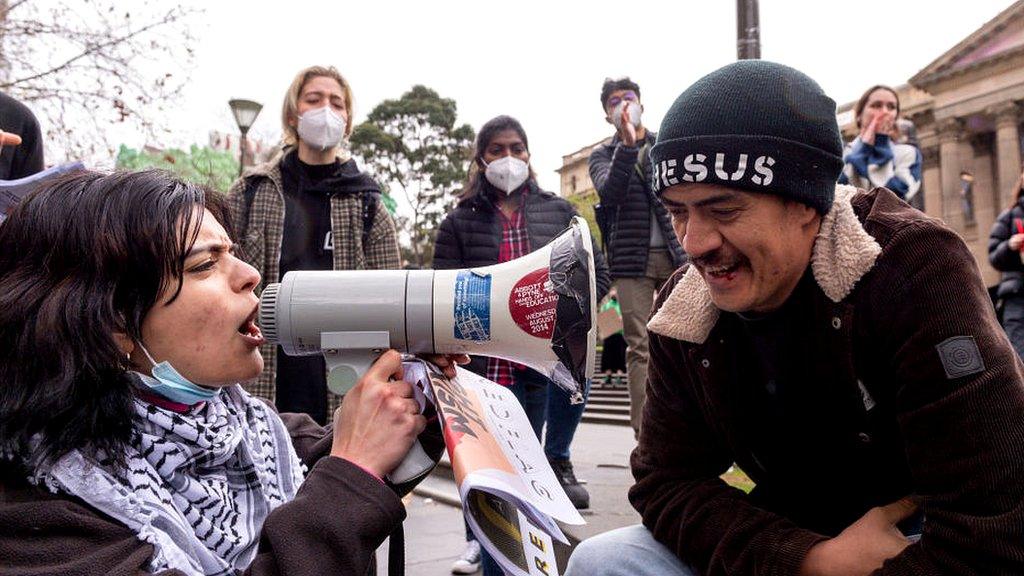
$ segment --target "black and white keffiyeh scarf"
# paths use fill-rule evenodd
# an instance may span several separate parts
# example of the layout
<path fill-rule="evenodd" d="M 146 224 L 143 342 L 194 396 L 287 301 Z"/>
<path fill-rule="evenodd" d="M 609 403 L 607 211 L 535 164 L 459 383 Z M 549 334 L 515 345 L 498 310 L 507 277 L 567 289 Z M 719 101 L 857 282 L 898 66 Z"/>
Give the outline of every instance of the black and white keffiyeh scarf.
<path fill-rule="evenodd" d="M 176 569 L 191 575 L 224 575 L 249 566 L 255 556 L 263 523 L 272 509 L 293 499 L 303 479 L 303 470 L 282 420 L 267 406 L 236 385 L 223 389 L 215 398 L 183 415 L 137 399 L 134 403 L 140 424 L 133 433 L 126 457 L 127 469 L 119 473 L 105 458 L 90 458 L 77 451 L 67 454 L 49 466 L 36 467 L 33 482 L 45 484 L 51 491 L 73 495 L 134 530 L 141 540 L 152 544 L 155 550 L 149 568 L 153 571 Z"/>

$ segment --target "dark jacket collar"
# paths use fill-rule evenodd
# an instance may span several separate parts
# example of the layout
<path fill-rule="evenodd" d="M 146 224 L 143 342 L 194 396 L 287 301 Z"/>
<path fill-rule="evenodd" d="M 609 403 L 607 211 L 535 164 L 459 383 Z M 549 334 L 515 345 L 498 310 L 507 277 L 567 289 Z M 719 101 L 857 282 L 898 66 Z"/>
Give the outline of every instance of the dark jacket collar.
<path fill-rule="evenodd" d="M 456 206 L 460 207 L 467 207 L 479 209 L 496 210 L 496 200 L 497 190 L 485 180 L 481 184 L 481 189 L 479 193 L 469 197 L 461 199 Z M 550 198 L 555 196 L 553 193 L 542 190 L 537 184 L 535 180 L 531 179 L 524 184 L 527 188 L 526 204 L 531 202 L 532 199 L 539 198 Z"/>

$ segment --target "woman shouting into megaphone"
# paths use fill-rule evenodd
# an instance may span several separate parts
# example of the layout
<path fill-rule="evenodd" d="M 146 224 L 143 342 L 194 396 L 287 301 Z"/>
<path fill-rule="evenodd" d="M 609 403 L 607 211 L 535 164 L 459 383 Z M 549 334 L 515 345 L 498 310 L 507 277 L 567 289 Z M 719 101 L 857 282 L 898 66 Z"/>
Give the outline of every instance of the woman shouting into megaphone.
<path fill-rule="evenodd" d="M 323 429 L 305 415 L 281 414 L 236 384 L 256 377 L 263 368 L 261 331 L 256 325 L 258 272 L 238 257 L 220 197 L 162 171 L 106 174 L 85 172 L 66 177 L 30 194 L 0 227 L 0 570 L 6 573 L 116 574 L 367 574 L 375 550 L 406 516 L 400 500 L 380 479 L 400 462 L 425 424 L 410 385 L 402 381 L 400 356 L 394 351 L 383 354 L 345 399 L 331 428 Z"/>
<path fill-rule="evenodd" d="M 521 257 L 547 244 L 568 227 L 576 212 L 569 202 L 539 187 L 531 167 L 527 136 L 519 121 L 508 116 L 498 116 L 485 124 L 478 133 L 467 183 L 457 206 L 441 223 L 435 244 L 434 265 L 436 269 L 474 268 L 505 262 Z M 520 402 L 539 440 L 546 422 L 545 453 L 570 500 L 580 509 L 589 507 L 589 495 L 575 478 L 569 451 L 573 436 L 582 416 L 584 404 L 570 405 L 567 395 L 539 372 L 505 360 L 477 358 L 469 367 L 491 380 L 509 388 Z M 597 299 L 603 299 L 611 282 L 602 253 L 596 252 L 595 257 Z M 484 575 L 500 574 L 500 569 L 483 553 Z M 467 527 L 468 557 L 478 549 Z"/>

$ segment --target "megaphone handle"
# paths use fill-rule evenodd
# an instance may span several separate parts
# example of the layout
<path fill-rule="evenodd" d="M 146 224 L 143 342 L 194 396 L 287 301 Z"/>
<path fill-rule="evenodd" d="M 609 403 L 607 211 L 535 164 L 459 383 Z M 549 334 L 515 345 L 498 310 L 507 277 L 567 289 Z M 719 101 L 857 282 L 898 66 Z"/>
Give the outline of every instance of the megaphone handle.
<path fill-rule="evenodd" d="M 331 392 L 340 395 L 345 395 L 355 386 L 362 374 L 364 374 L 383 351 L 349 351 L 341 352 L 332 350 L 323 352 L 327 362 L 328 374 L 328 387 Z"/>
<path fill-rule="evenodd" d="M 417 477 L 427 470 L 432 469 L 435 463 L 426 453 L 417 439 L 413 444 L 403 460 L 392 472 L 387 475 L 387 479 L 393 484 L 398 485 L 402 484 Z"/>
<path fill-rule="evenodd" d="M 327 332 L 321 334 L 321 346 L 328 370 L 328 388 L 335 394 L 344 395 L 355 385 L 358 380 L 390 345 L 389 332 Z"/>

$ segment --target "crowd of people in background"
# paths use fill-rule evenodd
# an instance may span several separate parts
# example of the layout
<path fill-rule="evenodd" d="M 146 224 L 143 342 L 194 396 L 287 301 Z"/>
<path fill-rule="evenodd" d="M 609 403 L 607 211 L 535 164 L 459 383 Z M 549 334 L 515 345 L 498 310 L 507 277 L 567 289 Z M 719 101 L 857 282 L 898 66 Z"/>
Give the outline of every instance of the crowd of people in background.
<path fill-rule="evenodd" d="M 599 92 L 603 117 L 613 130 L 610 141 L 593 149 L 588 162 L 604 249 L 595 254 L 598 300 L 612 290 L 622 319 L 631 426 L 639 444 L 631 463 L 637 484 L 629 494 L 644 523 L 583 542 L 569 565 L 571 574 L 866 574 L 884 565 L 887 574 L 1020 573 L 1024 551 L 1017 541 L 1024 523 L 1019 413 L 1024 404 L 1024 180 L 991 231 L 989 262 L 1003 274 L 996 293 L 1005 334 L 991 329 L 996 317 L 970 254 L 957 236 L 920 212 L 922 159 L 893 88 L 876 84 L 864 92 L 854 108 L 858 136 L 843 145 L 832 102 L 808 76 L 782 65 L 750 60 L 721 68 L 686 89 L 667 112 L 659 134 L 645 126 L 640 86 L 628 78 L 606 79 Z M 270 161 L 248 169 L 224 197 L 162 172 L 72 174 L 39 189 L 0 226 L 0 460 L 0 538 L 0 557 L 17 573 L 161 572 L 192 574 L 366 574 L 375 550 L 405 517 L 401 500 L 382 482 L 424 426 L 396 353 L 386 353 L 344 398 L 330 392 L 322 356 L 289 356 L 262 339 L 253 317 L 259 292 L 291 270 L 398 269 L 401 263 L 396 224 L 381 199 L 381 186 L 352 160 L 345 143 L 352 130 L 353 88 L 334 66 L 301 69 L 285 92 L 281 118 L 284 145 Z M 520 120 L 498 114 L 477 133 L 464 188 L 436 232 L 435 269 L 468 268 L 509 262 L 549 243 L 578 214 L 570 202 L 540 187 L 530 163 L 529 140 Z M 533 369 L 502 359 L 434 357 L 450 376 L 457 362 L 514 392 L 566 495 L 579 510 L 590 507 L 590 495 L 575 475 L 570 449 L 585 409 Z M 21 137 L 0 148 L 0 180 L 16 179 L 44 168 L 39 124 L 25 106 L 0 93 L 0 129 Z M 466 550 L 451 568 L 454 573 L 502 573 L 466 525 Z M 758 484 L 748 497 L 717 479 L 734 462 Z M 806 480 L 823 473 L 836 480 L 823 485 Z"/>

